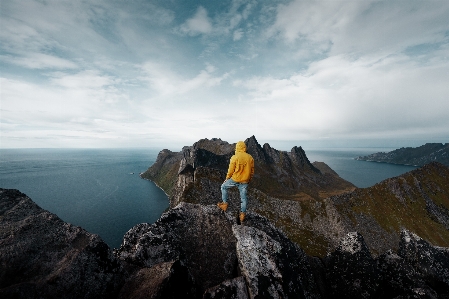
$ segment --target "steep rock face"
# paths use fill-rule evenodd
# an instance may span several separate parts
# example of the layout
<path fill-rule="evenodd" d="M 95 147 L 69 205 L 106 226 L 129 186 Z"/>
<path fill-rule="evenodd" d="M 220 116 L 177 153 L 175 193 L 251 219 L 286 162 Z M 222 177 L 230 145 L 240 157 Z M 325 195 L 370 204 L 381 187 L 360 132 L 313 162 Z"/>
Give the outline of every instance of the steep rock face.
<path fill-rule="evenodd" d="M 166 223 L 144 226 L 140 225 L 130 230 L 117 254 L 124 260 L 146 266 L 154 267 L 154 263 L 165 259 L 178 260 L 187 267 L 203 298 L 446 298 L 449 294 L 448 274 L 449 270 L 449 249 L 434 246 L 409 231 L 402 230 L 398 252 L 391 250 L 377 257 L 373 257 L 362 235 L 356 232 L 347 233 L 340 241 L 336 249 L 322 259 L 308 256 L 265 218 L 257 214 L 249 212 L 243 224 L 238 224 L 231 212 L 222 212 L 215 206 L 203 206 L 195 204 L 182 203 L 161 218 Z M 226 256 L 232 257 L 233 263 L 217 258 L 211 259 L 216 253 L 195 250 L 198 256 L 194 257 L 188 251 L 192 248 L 197 248 L 196 242 L 208 250 L 218 251 L 220 255 L 224 254 L 208 231 L 217 229 L 209 223 L 217 221 L 228 243 L 232 243 Z M 215 274 L 217 279 L 201 285 L 204 269 Z M 193 239 L 200 235 L 209 235 L 209 237 L 183 243 L 187 239 Z M 196 218 L 195 222 L 181 223 L 192 217 Z M 178 225 L 189 227 L 175 231 Z M 227 265 L 232 265 L 232 271 Z"/>
<path fill-rule="evenodd" d="M 217 296 L 228 292 L 240 296 L 244 296 L 244 290 L 235 279 L 241 276 L 244 278 L 249 298 L 270 298 L 275 295 L 284 298 L 320 298 L 309 268 L 308 259 L 304 252 L 264 218 L 256 214 L 248 213 L 244 226 L 238 225 L 236 220 L 230 212 L 224 213 L 215 206 L 206 206 L 183 203 L 166 213 L 153 225 L 139 225 L 130 230 L 125 236 L 122 246 L 115 253 L 123 260 L 141 266 L 150 267 L 167 260 L 178 260 L 187 267 L 199 289 L 206 297 Z"/>
<path fill-rule="evenodd" d="M 173 190 L 176 185 L 179 169 L 179 161 L 183 158 L 182 153 L 174 153 L 169 150 L 165 149 L 160 151 L 158 155 L 155 163 L 145 172 L 141 174 L 141 178 L 150 179 L 153 181 L 168 194 L 172 194 Z"/>
<path fill-rule="evenodd" d="M 188 268 L 198 286 L 202 291 L 234 277 L 237 270 L 237 260 L 235 252 L 236 241 L 231 228 L 231 220 L 227 218 L 225 214 L 220 212 L 217 207 L 193 205 L 182 203 L 177 207 L 162 215 L 160 219 L 152 225 L 144 224 L 138 225 L 128 231 L 120 248 L 116 251 L 116 255 L 126 261 L 142 267 L 151 267 L 158 263 L 179 260 Z"/>
<path fill-rule="evenodd" d="M 284 199 L 292 199 L 297 200 L 314 198 L 315 199 L 325 198 L 330 194 L 338 194 L 355 189 L 354 185 L 342 179 L 334 172 L 323 173 L 309 161 L 304 151 L 301 147 L 293 147 L 290 152 L 276 150 L 267 144 L 261 147 L 254 136 L 253 136 L 244 141 L 247 145 L 247 152 L 253 156 L 255 160 L 255 173 L 253 181 L 251 183 L 252 188 L 258 189 L 268 195 Z"/>
<path fill-rule="evenodd" d="M 314 280 L 311 276 L 311 272 L 309 262 L 304 252 L 290 241 L 281 233 L 276 229 L 265 219 L 256 214 L 252 214 L 249 218 L 250 222 L 243 226 L 239 225 L 234 225 L 233 230 L 237 240 L 237 253 L 240 270 L 248 283 L 250 298 L 319 298 L 320 296 Z"/>
<path fill-rule="evenodd" d="M 61 298 L 61 293 L 66 298 L 115 298 L 123 282 L 125 273 L 122 266 L 112 253 L 108 246 L 96 235 L 91 234 L 81 228 L 65 223 L 55 215 L 40 208 L 25 195 L 16 190 L 0 189 L 0 298 Z"/>
<path fill-rule="evenodd" d="M 419 147 L 415 148 L 407 147 L 409 148 L 402 148 L 389 152 L 380 152 L 376 153 L 366 156 L 359 156 L 355 160 L 372 161 L 388 163 L 422 166 L 429 163 L 434 162 L 438 162 L 443 164 L 449 167 L 449 143 L 444 144 L 440 143 L 428 143 Z"/>

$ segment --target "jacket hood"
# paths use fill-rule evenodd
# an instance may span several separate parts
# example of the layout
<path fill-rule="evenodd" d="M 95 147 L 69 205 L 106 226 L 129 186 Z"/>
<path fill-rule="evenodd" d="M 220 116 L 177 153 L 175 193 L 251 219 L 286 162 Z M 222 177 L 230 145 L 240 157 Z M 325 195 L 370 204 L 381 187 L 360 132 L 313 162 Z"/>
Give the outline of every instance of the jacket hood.
<path fill-rule="evenodd" d="M 242 141 L 238 141 L 236 145 L 236 152 L 246 152 L 246 146 L 244 142 Z"/>

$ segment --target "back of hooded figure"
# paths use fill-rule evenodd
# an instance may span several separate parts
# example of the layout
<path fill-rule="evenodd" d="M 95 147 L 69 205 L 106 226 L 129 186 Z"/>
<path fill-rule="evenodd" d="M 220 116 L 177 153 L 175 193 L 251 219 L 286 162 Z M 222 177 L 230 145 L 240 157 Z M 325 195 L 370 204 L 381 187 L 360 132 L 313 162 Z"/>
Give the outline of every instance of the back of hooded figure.
<path fill-rule="evenodd" d="M 231 157 L 229 166 L 225 181 L 223 183 L 221 186 L 222 197 L 222 201 L 217 204 L 218 207 L 224 211 L 226 211 L 228 206 L 227 199 L 227 191 L 229 188 L 236 187 L 239 189 L 241 201 L 241 207 L 240 214 L 239 218 L 242 223 L 245 218 L 246 209 L 247 203 L 247 192 L 248 184 L 251 180 L 254 174 L 254 160 L 250 154 L 246 153 L 246 146 L 243 141 L 239 141 L 236 146 L 235 154 Z"/>
<path fill-rule="evenodd" d="M 249 183 L 249 182 L 254 174 L 254 160 L 252 156 L 246 152 L 246 147 L 245 142 L 239 141 L 236 146 L 235 154 L 231 157 L 226 179 L 232 178 L 235 182 L 242 183 Z"/>

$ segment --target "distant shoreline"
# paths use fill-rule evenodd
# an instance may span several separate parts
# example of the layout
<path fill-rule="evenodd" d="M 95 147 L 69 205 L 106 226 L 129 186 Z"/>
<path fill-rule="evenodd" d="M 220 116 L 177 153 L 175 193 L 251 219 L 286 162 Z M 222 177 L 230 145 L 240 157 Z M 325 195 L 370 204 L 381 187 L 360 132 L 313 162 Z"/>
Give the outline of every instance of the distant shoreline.
<path fill-rule="evenodd" d="M 162 187 L 161 187 L 155 182 L 149 179 L 145 178 L 142 177 L 142 174 L 144 173 L 140 173 L 139 175 L 141 179 L 147 180 L 152 182 L 160 189 L 161 189 L 168 198 L 170 197 L 165 191 Z"/>

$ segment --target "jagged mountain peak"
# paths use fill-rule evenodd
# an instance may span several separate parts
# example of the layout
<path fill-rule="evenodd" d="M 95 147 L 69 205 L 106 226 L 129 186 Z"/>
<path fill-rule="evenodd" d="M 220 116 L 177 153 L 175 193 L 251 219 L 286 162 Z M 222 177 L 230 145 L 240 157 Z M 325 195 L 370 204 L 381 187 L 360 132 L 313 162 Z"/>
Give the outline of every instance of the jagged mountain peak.
<path fill-rule="evenodd" d="M 356 187 L 339 177 L 335 172 L 329 171 L 323 172 L 311 164 L 301 146 L 292 148 L 291 152 L 275 150 L 266 142 L 262 148 L 254 135 L 244 141 L 247 147 L 247 152 L 253 156 L 255 163 L 255 174 L 251 183 L 252 187 L 272 196 L 294 198 L 323 198 L 330 194 L 337 194 L 351 190 Z M 179 186 L 184 186 L 195 179 L 197 170 L 202 167 L 220 171 L 216 181 L 224 181 L 230 158 L 235 153 L 235 143 L 231 144 L 218 138 L 214 138 L 210 140 L 206 138 L 198 141 L 192 146 L 183 148 L 182 152 L 178 154 L 171 154 L 170 158 L 175 156 L 179 161 L 175 159 L 158 159 L 157 161 L 168 161 L 171 163 L 156 163 L 142 176 L 154 180 L 163 180 L 157 184 L 163 186 L 171 185 L 165 191 L 174 197 L 174 190 L 177 180 L 182 179 L 183 183 L 177 182 Z M 183 192 L 177 192 L 177 197 L 182 196 Z M 179 203 L 179 199 L 173 201 L 174 205 Z M 185 175 L 181 178 L 177 178 L 178 175 Z M 170 182 L 166 183 L 168 178 Z"/>

